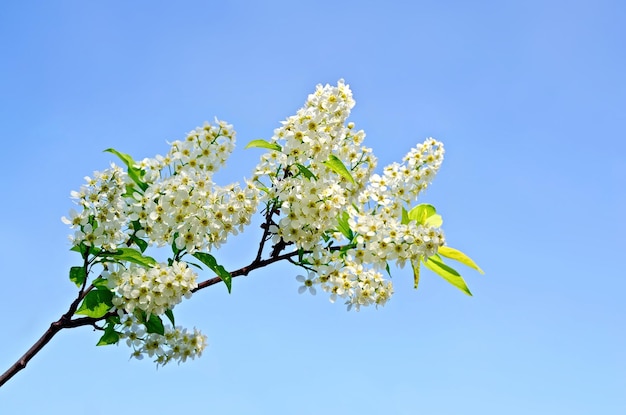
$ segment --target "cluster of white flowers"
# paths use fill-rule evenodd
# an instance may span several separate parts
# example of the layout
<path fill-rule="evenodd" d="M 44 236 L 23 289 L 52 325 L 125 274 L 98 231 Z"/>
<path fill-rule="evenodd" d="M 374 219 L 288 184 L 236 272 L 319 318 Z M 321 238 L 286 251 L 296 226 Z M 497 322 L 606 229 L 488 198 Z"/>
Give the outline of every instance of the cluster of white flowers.
<path fill-rule="evenodd" d="M 85 177 L 86 183 L 80 190 L 71 192 L 72 199 L 83 209 L 79 212 L 71 208 L 69 219 L 63 216 L 62 221 L 76 231 L 70 236 L 70 240 L 74 246 L 82 243 L 88 246 L 100 246 L 113 251 L 117 245 L 126 241 L 127 237 L 125 230 L 127 219 L 126 215 L 127 205 L 125 197 L 126 185 L 131 183 L 127 173 L 118 166 L 112 163 L 110 168 L 100 172 L 94 172 L 93 177 Z"/>
<path fill-rule="evenodd" d="M 172 264 L 157 263 L 149 267 L 133 264 L 107 264 L 102 275 L 113 295 L 112 304 L 119 314 L 120 337 L 131 347 L 135 358 L 153 357 L 159 366 L 172 361 L 182 362 L 201 354 L 207 338 L 198 331 L 167 326 L 157 329 L 137 317 L 167 315 L 174 321 L 169 311 L 197 287 L 196 274 L 181 260 L 184 255 L 219 248 L 229 237 L 243 231 L 262 201 L 266 206 L 265 238 L 269 234 L 274 244 L 273 259 L 289 244 L 299 251 L 287 255 L 289 260 L 307 270 L 306 275 L 298 275 L 299 292 L 315 294 L 318 287 L 328 294 L 332 303 L 341 298 L 351 310 L 370 305 L 383 306 L 393 294 L 393 284 L 382 275 L 392 262 L 400 267 L 436 254 L 445 241 L 439 220 L 423 221 L 409 220 L 407 211 L 433 179 L 443 160 L 443 144 L 431 138 L 413 148 L 400 163 L 389 164 L 380 174 L 373 174 L 377 161 L 371 149 L 362 145 L 365 135 L 347 120 L 355 103 L 350 88 L 342 80 L 335 86 L 319 85 L 296 114 L 286 119 L 268 142 L 259 141 L 266 149 L 249 182 L 218 186 L 212 177 L 225 163 L 234 148 L 236 134 L 232 126 L 222 121 L 204 125 L 188 133 L 184 140 L 174 141 L 166 155 L 146 158 L 136 163 L 128 156 L 116 152 L 128 166 L 128 172 L 115 165 L 102 172 L 96 172 L 78 192 L 72 192 L 72 197 L 81 208 L 62 220 L 75 231 L 70 237 L 73 244 L 100 247 L 107 252 L 95 251 L 106 261 L 119 249 L 135 246 L 143 252 L 148 245 L 173 246 Z M 106 331 L 119 320 L 108 321 Z M 80 250 L 85 256 L 91 251 Z"/>
<path fill-rule="evenodd" d="M 144 232 L 150 243 L 160 246 L 168 245 L 174 242 L 179 250 L 185 249 L 190 253 L 200 250 L 210 250 L 218 247 L 231 235 L 243 231 L 243 227 L 250 223 L 252 214 L 256 211 L 258 202 L 258 190 L 250 183 L 242 189 L 236 184 L 222 187 L 214 185 L 207 176 L 196 170 L 183 168 L 177 174 L 156 183 L 146 189 L 143 195 L 135 194 L 137 198 L 131 209 L 130 219 L 139 221 Z"/>
<path fill-rule="evenodd" d="M 358 209 L 353 206 L 348 207 L 349 221 L 350 228 L 358 234 L 356 241 L 358 248 L 357 252 L 359 261 L 371 264 L 377 269 L 382 270 L 388 265 L 389 261 L 394 261 L 401 269 L 407 261 L 416 260 L 422 257 L 426 258 L 437 253 L 437 249 L 445 243 L 443 231 L 439 227 L 417 224 L 414 220 L 402 224 L 402 209 L 416 200 L 418 196 L 430 183 L 439 169 L 443 158 L 444 151 L 443 144 L 429 137 L 424 143 L 418 145 L 405 156 L 403 164 L 394 163 L 384 168 L 383 175 L 373 174 L 365 190 L 359 196 L 360 205 Z"/>
<path fill-rule="evenodd" d="M 413 221 L 403 223 L 402 213 L 432 181 L 442 162 L 444 151 L 442 143 L 430 138 L 410 151 L 404 158 L 402 164 L 394 163 L 384 168 L 382 175 L 372 173 L 377 161 L 369 148 L 361 146 L 364 136 L 363 131 L 353 132 L 354 125 L 346 122 L 354 103 L 349 87 L 340 81 L 337 86 L 318 86 L 314 94 L 309 96 L 304 106 L 275 131 L 271 142 L 281 147 L 263 155 L 256 171 L 255 179 L 262 183 L 269 178 L 265 200 L 280 209 L 279 219 L 269 229 L 275 242 L 291 243 L 307 251 L 303 256 L 307 268 L 313 271 L 307 276 L 300 275 L 296 278 L 303 284 L 298 291 L 315 293 L 315 286 L 320 285 L 333 302 L 339 297 L 344 298 L 349 309 L 372 304 L 383 305 L 393 293 L 392 284 L 384 279 L 381 272 L 393 261 L 402 268 L 406 262 L 432 256 L 445 241 L 440 227 L 420 225 Z M 356 237 L 350 242 L 338 231 L 338 219 L 344 212 L 348 213 L 348 224 Z M 332 156 L 338 157 L 355 181 L 351 181 L 326 165 Z M 329 234 L 340 244 L 350 243 L 355 247 L 341 253 L 327 248 Z"/>
<path fill-rule="evenodd" d="M 360 194 L 359 199 L 363 205 L 368 205 L 373 203 L 377 210 L 384 209 L 388 215 L 399 218 L 404 203 L 409 204 L 417 199 L 420 192 L 426 189 L 433 179 L 440 167 L 443 160 L 444 150 L 443 144 L 432 138 L 429 138 L 412 149 L 403 159 L 403 163 L 393 163 L 385 167 L 382 176 L 374 173 L 370 178 L 366 190 Z"/>
<path fill-rule="evenodd" d="M 391 281 L 385 279 L 381 273 L 376 270 L 366 266 L 351 253 L 342 258 L 338 252 L 327 254 L 316 250 L 312 255 L 319 263 L 314 272 L 309 272 L 307 276 L 297 275 L 297 280 L 302 283 L 298 291 L 302 293 L 308 291 L 312 294 L 316 293 L 315 286 L 320 285 L 323 290 L 330 294 L 329 300 L 334 303 L 339 298 L 344 299 L 349 311 L 352 307 L 358 312 L 361 306 L 377 305 L 384 306 L 393 293 L 393 286 Z"/>
<path fill-rule="evenodd" d="M 151 183 L 143 194 L 135 193 L 136 199 L 131 208 L 130 219 L 139 221 L 143 230 L 142 235 L 146 236 L 150 243 L 162 246 L 174 243 L 178 249 L 185 249 L 191 253 L 200 250 L 209 250 L 219 247 L 231 235 L 242 231 L 244 226 L 250 223 L 252 214 L 256 211 L 259 198 L 259 190 L 248 181 L 242 189 L 237 183 L 226 186 L 216 186 L 212 179 L 213 174 L 224 164 L 234 147 L 235 133 L 231 126 L 219 121 L 216 126 L 207 124 L 190 132 L 185 141 L 174 141 L 167 156 L 144 160 L 138 165 L 147 172 L 145 176 Z"/>
<path fill-rule="evenodd" d="M 361 145 L 365 135 L 362 131 L 355 131 L 352 123 L 344 125 L 354 103 L 349 87 L 341 81 L 336 87 L 318 85 L 314 94 L 309 95 L 304 107 L 284 122 L 282 126 L 274 131 L 272 143 L 280 146 L 281 151 L 271 151 L 263 155 L 255 173 L 255 178 L 269 189 L 264 196 L 264 201 L 274 201 L 282 214 L 278 224 L 271 229 L 276 241 L 282 240 L 287 243 L 295 243 L 297 247 L 309 250 L 317 244 L 324 232 L 336 226 L 336 218 L 347 206 L 355 202 L 358 192 L 364 188 L 366 181 L 377 162 L 370 149 Z M 349 171 L 354 180 L 353 183 L 326 165 L 330 157 L 337 157 Z M 269 184 L 264 183 L 263 179 L 269 179 Z"/>
<path fill-rule="evenodd" d="M 434 255 L 437 251 L 438 247 L 443 245 L 445 240 L 441 228 L 418 225 L 414 220 L 402 225 L 400 218 L 386 218 L 382 215 L 360 214 L 351 209 L 353 216 L 349 221 L 350 227 L 358 233 L 356 240 L 358 249 L 355 250 L 355 255 L 360 261 L 374 265 L 378 269 L 384 269 L 389 261 L 396 261 L 396 265 L 402 268 L 407 260 L 414 260 L 420 257 L 428 257 Z"/>
<path fill-rule="evenodd" d="M 154 158 L 146 158 L 137 165 L 146 172 L 145 179 L 148 183 L 156 182 L 165 174 L 170 175 L 183 170 L 203 171 L 209 180 L 214 173 L 224 166 L 227 159 L 234 149 L 236 133 L 232 126 L 223 121 L 215 120 L 215 125 L 207 123 L 189 132 L 183 141 L 179 140 L 173 142 L 167 156 L 158 155 Z"/>
<path fill-rule="evenodd" d="M 118 245 L 128 242 L 132 234 L 151 244 L 162 246 L 174 243 L 179 250 L 185 249 L 190 253 L 219 247 L 231 235 L 241 232 L 256 211 L 259 200 L 259 190 L 249 181 L 242 187 L 237 183 L 219 187 L 212 180 L 213 174 L 223 165 L 234 148 L 235 132 L 230 125 L 217 120 L 216 125 L 207 124 L 190 132 L 184 141 L 174 141 L 167 155 L 144 159 L 133 167 L 140 169 L 145 189 L 139 189 L 126 172 L 114 165 L 103 172 L 96 172 L 93 179 L 86 177 L 87 183 L 79 192 L 72 192 L 72 196 L 82 208 L 81 212 L 71 211 L 69 217 L 62 220 L 76 230 L 70 238 L 74 245 L 100 246 L 113 252 Z M 136 221 L 140 224 L 141 230 L 128 225 Z M 135 189 L 129 194 L 128 188 Z"/>
<path fill-rule="evenodd" d="M 145 356 L 154 357 L 157 365 L 164 365 L 172 361 L 184 362 L 189 358 L 193 359 L 200 356 L 207 344 L 207 337 L 194 327 L 193 332 L 179 326 L 173 327 L 166 325 L 164 327 L 164 334 L 154 333 L 147 333 L 144 325 L 139 322 L 133 315 L 123 314 L 120 319 L 121 325 L 120 338 L 125 340 L 128 346 L 133 348 L 133 353 L 130 355 L 140 360 Z"/>
<path fill-rule="evenodd" d="M 119 266 L 114 270 L 103 272 L 102 276 L 108 280 L 108 288 L 118 296 L 113 297 L 113 303 L 118 309 L 122 309 L 129 313 L 133 313 L 136 308 L 142 310 L 148 314 L 161 315 L 167 310 L 171 310 L 175 305 L 181 302 L 183 297 L 189 298 L 193 289 L 197 287 L 196 273 L 188 267 L 186 263 L 174 261 L 171 266 L 163 263 L 158 263 L 151 267 L 147 268 L 131 263 L 127 268 Z"/>
<path fill-rule="evenodd" d="M 88 177 L 79 192 L 72 192 L 72 196 L 81 211 L 71 210 L 69 217 L 61 220 L 75 230 L 70 239 L 74 246 L 84 245 L 112 252 L 134 245 L 143 249 L 148 245 L 172 245 L 186 254 L 217 248 L 230 236 L 242 231 L 244 226 L 249 224 L 259 202 L 259 190 L 249 181 L 243 187 L 236 183 L 220 187 L 213 182 L 213 174 L 223 166 L 234 148 L 235 132 L 230 125 L 216 120 L 215 124 L 206 124 L 188 133 L 184 140 L 173 142 L 167 155 L 148 158 L 134 164 L 129 156 L 113 151 L 128 164 L 128 172 L 113 164 L 104 172 L 95 172 L 93 178 Z M 183 262 L 173 261 L 171 265 L 163 263 L 148 267 L 132 264 L 125 266 L 109 263 L 101 276 L 108 280 L 108 287 L 114 295 L 112 301 L 115 308 L 128 319 L 135 311 L 157 316 L 171 309 L 185 297 L 189 298 L 193 289 L 197 287 L 196 274 Z M 122 335 L 135 346 L 141 342 L 141 348 L 135 347 L 135 355 L 157 355 L 157 363 L 164 364 L 172 360 L 182 361 L 200 354 L 205 344 L 205 338 L 196 331 L 190 332 L 180 328 L 167 329 L 164 335 L 153 333 L 145 334 L 145 327 L 135 320 Z M 94 255 L 107 255 L 94 250 Z"/>

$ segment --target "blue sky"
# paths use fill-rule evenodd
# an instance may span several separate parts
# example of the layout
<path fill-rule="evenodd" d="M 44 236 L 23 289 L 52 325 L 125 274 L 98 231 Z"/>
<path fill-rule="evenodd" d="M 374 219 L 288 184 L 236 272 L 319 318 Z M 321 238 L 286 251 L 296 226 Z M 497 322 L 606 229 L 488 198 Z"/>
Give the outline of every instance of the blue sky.
<path fill-rule="evenodd" d="M 334 83 L 342 77 L 352 87 L 357 104 L 351 118 L 364 131 L 381 167 L 402 157 L 414 145 L 430 135 L 446 143 L 446 160 L 437 178 L 421 200 L 436 205 L 443 218 L 448 242 L 475 258 L 487 273 L 463 272 L 475 296 L 468 298 L 433 274 L 425 273 L 416 292 L 409 270 L 392 272 L 396 294 L 384 308 L 349 312 L 340 304 L 330 304 L 325 295 L 297 295 L 296 267 L 270 267 L 234 281 L 232 296 L 220 285 L 202 291 L 176 308 L 178 322 L 203 329 L 211 343 L 200 360 L 157 370 L 149 361 L 129 361 L 126 345 L 95 348 L 99 335 L 86 327 L 62 332 L 0 391 L 1 414 L 117 414 L 185 412 L 232 414 L 558 414 L 626 414 L 626 306 L 623 299 L 626 283 L 621 266 L 625 248 L 626 168 L 624 111 L 626 107 L 626 7 L 619 1 L 490 1 L 324 2 L 152 2 L 6 1 L 0 5 L 0 114 L 5 172 L 0 179 L 0 282 L 0 370 L 7 368 L 67 309 L 75 294 L 66 272 L 81 259 L 69 251 L 68 230 L 60 220 L 72 206 L 69 195 L 92 171 L 104 169 L 114 157 L 101 151 L 111 146 L 139 158 L 167 152 L 167 143 L 215 116 L 234 124 L 240 143 L 221 178 L 225 183 L 248 176 L 261 151 L 242 149 L 250 139 L 269 138 L 279 122 L 295 112 L 318 83 Z M 249 228 L 250 236 L 236 239 L 216 255 L 230 270 L 245 265 L 256 249 L 257 229 Z"/>

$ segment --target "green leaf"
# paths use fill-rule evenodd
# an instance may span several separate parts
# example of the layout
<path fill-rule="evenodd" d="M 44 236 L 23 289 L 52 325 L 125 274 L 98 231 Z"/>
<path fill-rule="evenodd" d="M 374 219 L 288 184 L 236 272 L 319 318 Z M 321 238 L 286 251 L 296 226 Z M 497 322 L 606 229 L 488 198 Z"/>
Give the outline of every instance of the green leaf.
<path fill-rule="evenodd" d="M 121 324 L 121 320 L 119 315 L 117 314 L 113 314 L 115 315 L 108 316 L 106 320 L 108 324 L 113 325 L 117 325 Z"/>
<path fill-rule="evenodd" d="M 279 144 L 266 141 L 267 140 L 259 139 L 258 139 L 250 141 L 245 148 L 264 148 L 279 151 L 283 150 L 282 149 L 282 148 Z"/>
<path fill-rule="evenodd" d="M 197 264 L 194 262 L 185 261 L 188 265 L 193 266 L 199 269 L 199 270 L 203 270 L 203 268 L 198 264 Z"/>
<path fill-rule="evenodd" d="M 90 246 L 85 245 L 82 241 L 80 244 L 73 246 L 70 250 L 70 251 L 79 252 L 84 259 L 87 254 L 96 255 L 100 252 L 100 249 L 96 247 Z"/>
<path fill-rule="evenodd" d="M 133 234 L 131 237 L 131 241 L 137 245 L 142 253 L 146 250 L 148 246 L 148 244 L 149 243 Z"/>
<path fill-rule="evenodd" d="M 140 193 L 133 184 L 126 184 L 124 194 L 121 196 L 128 198 L 132 198 L 135 192 L 136 193 Z"/>
<path fill-rule="evenodd" d="M 177 248 L 176 244 L 176 240 L 179 236 L 179 232 L 175 232 L 172 238 L 172 241 L 171 248 L 175 258 L 181 251 L 181 250 Z"/>
<path fill-rule="evenodd" d="M 443 222 L 441 215 L 437 214 L 435 207 L 429 204 L 420 204 L 411 209 L 407 214 L 405 219 L 404 212 L 403 212 L 402 223 L 405 224 L 414 219 L 418 224 L 431 227 L 440 227 Z"/>
<path fill-rule="evenodd" d="M 349 220 L 349 216 L 347 212 L 343 211 L 341 215 L 339 216 L 337 220 L 338 224 L 338 229 L 348 240 L 352 241 L 354 234 L 349 225 L 348 220 Z"/>
<path fill-rule="evenodd" d="M 433 257 L 429 257 L 426 261 L 424 261 L 425 266 L 433 271 L 450 283 L 461 290 L 468 295 L 472 297 L 472 295 L 464 280 L 458 272 L 452 268 L 448 266 L 439 260 Z"/>
<path fill-rule="evenodd" d="M 433 227 L 441 227 L 443 223 L 443 220 L 440 214 L 435 214 L 431 216 L 430 216 L 425 220 L 423 224 L 426 226 Z"/>
<path fill-rule="evenodd" d="M 421 256 L 415 260 L 411 260 L 411 263 L 414 275 L 414 289 L 417 289 L 418 287 L 420 277 L 421 257 Z"/>
<path fill-rule="evenodd" d="M 84 267 L 83 266 L 79 267 L 75 266 L 70 268 L 70 270 L 69 277 L 71 281 L 75 283 L 77 287 L 81 287 L 83 284 L 86 278 L 86 272 Z"/>
<path fill-rule="evenodd" d="M 152 257 L 144 256 L 139 252 L 135 249 L 131 248 L 118 248 L 118 250 L 113 252 L 107 252 L 105 256 L 110 256 L 117 260 L 122 261 L 126 261 L 147 267 L 151 266 L 156 264 L 156 260 Z"/>
<path fill-rule="evenodd" d="M 484 274 L 484 271 L 470 258 L 462 252 L 456 249 L 452 248 L 448 246 L 442 246 L 438 248 L 438 254 L 442 256 L 446 257 L 459 262 L 478 271 L 479 273 Z"/>
<path fill-rule="evenodd" d="M 104 150 L 104 152 L 108 152 L 118 156 L 123 163 L 128 167 L 134 167 L 135 163 L 135 162 L 131 156 L 127 154 L 123 153 L 120 152 L 112 148 L 107 148 L 109 149 Z"/>
<path fill-rule="evenodd" d="M 218 264 L 214 257 L 207 253 L 197 252 L 193 254 L 193 256 L 209 267 L 212 270 L 223 280 L 227 287 L 229 293 L 231 292 L 232 276 L 223 266 Z"/>
<path fill-rule="evenodd" d="M 160 317 L 156 315 L 152 314 L 148 318 L 144 323 L 144 324 L 148 333 L 156 333 L 161 335 L 165 334 L 164 326 L 162 321 Z"/>
<path fill-rule="evenodd" d="M 305 252 L 303 248 L 299 248 L 298 251 L 298 262 L 300 263 L 304 262 L 303 261 L 304 252 Z"/>
<path fill-rule="evenodd" d="M 169 309 L 165 311 L 165 315 L 167 316 L 169 320 L 172 324 L 172 326 L 176 327 L 175 326 L 175 321 L 173 311 L 170 309 Z"/>
<path fill-rule="evenodd" d="M 313 179 L 317 180 L 317 178 L 314 173 L 313 173 L 305 166 L 301 164 L 297 163 L 296 162 L 296 167 L 299 169 L 300 173 L 304 175 L 309 180 L 313 178 Z"/>
<path fill-rule="evenodd" d="M 119 332 L 115 331 L 113 324 L 109 324 L 105 327 L 105 331 L 102 337 L 98 340 L 97 346 L 109 345 L 118 343 L 120 336 Z"/>
<path fill-rule="evenodd" d="M 385 267 L 387 274 L 391 277 L 390 267 L 388 262 L 386 262 L 386 267 Z"/>
<path fill-rule="evenodd" d="M 347 244 L 341 247 L 339 252 L 343 258 L 349 250 L 358 248 L 356 243 L 349 243 L 351 244 Z"/>
<path fill-rule="evenodd" d="M 104 316 L 113 305 L 112 302 L 113 294 L 107 289 L 95 289 L 87 293 L 87 294 L 75 314 L 85 315 L 94 318 L 99 318 Z"/>
<path fill-rule="evenodd" d="M 419 224 L 424 225 L 427 218 L 431 216 L 436 214 L 436 210 L 435 207 L 429 204 L 420 204 L 411 209 L 408 213 L 409 220 L 415 220 Z"/>
<path fill-rule="evenodd" d="M 143 170 L 135 167 L 135 162 L 130 155 L 123 153 L 119 152 L 113 148 L 110 148 L 103 151 L 108 152 L 114 154 L 120 158 L 122 162 L 126 165 L 127 169 L 128 176 L 139 186 L 141 190 L 146 190 L 149 186 L 142 179 L 145 173 Z"/>
<path fill-rule="evenodd" d="M 100 276 L 99 277 L 95 279 L 92 283 L 93 286 L 97 288 L 100 288 L 108 290 L 108 280 Z"/>
<path fill-rule="evenodd" d="M 327 167 L 347 180 L 355 185 L 355 182 L 352 176 L 344 164 L 339 158 L 332 154 L 331 153 L 327 161 L 323 162 Z"/>
<path fill-rule="evenodd" d="M 405 225 L 409 223 L 410 221 L 407 210 L 403 207 L 402 206 L 402 211 L 401 224 Z"/>

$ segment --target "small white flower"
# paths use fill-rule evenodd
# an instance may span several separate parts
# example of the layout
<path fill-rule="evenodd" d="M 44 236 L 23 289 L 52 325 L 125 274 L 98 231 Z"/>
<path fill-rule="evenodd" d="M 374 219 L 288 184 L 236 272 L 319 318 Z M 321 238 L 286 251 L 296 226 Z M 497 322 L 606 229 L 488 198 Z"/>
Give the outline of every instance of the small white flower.
<path fill-rule="evenodd" d="M 314 272 L 309 272 L 307 276 L 299 275 L 295 279 L 303 284 L 303 285 L 298 288 L 298 293 L 301 294 L 308 290 L 312 295 L 316 295 L 316 290 L 314 286 L 318 281 L 316 276 Z"/>

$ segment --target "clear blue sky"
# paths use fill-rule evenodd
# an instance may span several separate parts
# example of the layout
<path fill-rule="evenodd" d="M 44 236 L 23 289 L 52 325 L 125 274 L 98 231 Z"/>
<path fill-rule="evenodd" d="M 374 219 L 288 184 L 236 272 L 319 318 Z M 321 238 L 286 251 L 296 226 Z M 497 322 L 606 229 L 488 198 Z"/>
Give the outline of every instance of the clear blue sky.
<path fill-rule="evenodd" d="M 68 251 L 67 228 L 60 220 L 72 206 L 69 196 L 93 170 L 104 169 L 114 157 L 101 151 L 112 146 L 140 158 L 168 151 L 166 144 L 216 116 L 235 125 L 239 145 L 222 178 L 225 182 L 248 176 L 261 151 L 242 149 L 250 139 L 269 138 L 281 120 L 294 113 L 317 83 L 334 83 L 342 77 L 352 86 L 357 103 L 351 119 L 368 134 L 366 140 L 383 165 L 401 158 L 409 148 L 430 135 L 446 143 L 446 157 L 441 172 L 422 200 L 436 205 L 443 216 L 448 242 L 472 255 L 487 273 L 464 272 L 475 297 L 467 297 L 433 274 L 424 273 L 419 290 L 414 292 L 409 270 L 393 272 L 396 294 L 385 308 L 348 312 L 324 296 L 297 295 L 296 268 L 271 267 L 234 281 L 232 296 L 219 284 L 175 308 L 179 322 L 205 331 L 211 343 L 200 360 L 157 370 L 150 361 L 128 361 L 129 349 L 125 345 L 95 348 L 99 335 L 86 327 L 62 332 L 20 373 L 0 390 L 0 414 L 73 414 L 200 413 L 239 414 L 626 414 L 626 278 L 622 267 L 625 251 L 626 171 L 626 7 L 621 1 L 320 1 L 310 2 L 12 1 L 0 3 L 0 117 L 4 168 L 0 183 L 0 328 L 0 371 L 7 369 L 67 308 L 76 293 L 66 274 L 80 257 Z M 230 269 L 245 265 L 255 252 L 256 228 L 216 256 Z"/>

